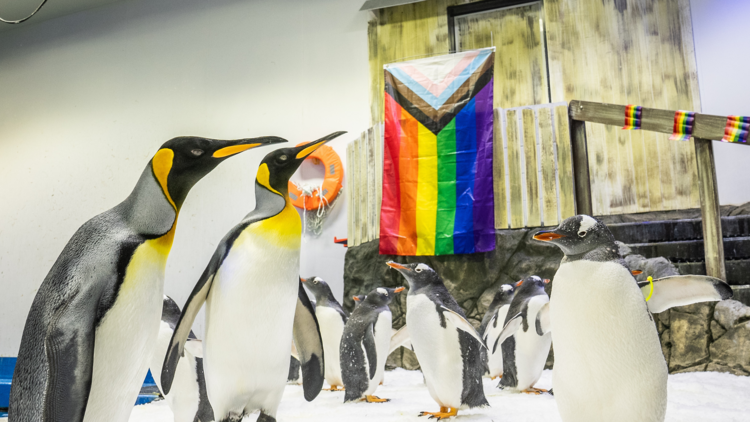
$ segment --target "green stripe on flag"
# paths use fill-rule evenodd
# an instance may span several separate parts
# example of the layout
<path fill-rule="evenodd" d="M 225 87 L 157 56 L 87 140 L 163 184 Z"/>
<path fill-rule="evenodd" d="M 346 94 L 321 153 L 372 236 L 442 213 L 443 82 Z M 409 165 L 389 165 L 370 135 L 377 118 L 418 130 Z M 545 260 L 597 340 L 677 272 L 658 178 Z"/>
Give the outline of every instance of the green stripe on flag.
<path fill-rule="evenodd" d="M 437 136 L 438 171 L 438 203 L 436 229 L 435 255 L 454 254 L 453 240 L 456 200 L 456 139 L 455 118 L 450 123 L 439 132 Z"/>

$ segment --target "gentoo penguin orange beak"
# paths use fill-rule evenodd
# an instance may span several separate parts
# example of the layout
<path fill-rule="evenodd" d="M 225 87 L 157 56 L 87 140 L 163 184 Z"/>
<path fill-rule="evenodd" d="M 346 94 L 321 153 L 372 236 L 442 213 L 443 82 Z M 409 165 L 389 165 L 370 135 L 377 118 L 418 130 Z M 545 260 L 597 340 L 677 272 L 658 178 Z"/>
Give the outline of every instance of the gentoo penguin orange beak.
<path fill-rule="evenodd" d="M 631 273 L 634 277 L 635 276 L 639 275 L 643 273 L 643 271 L 639 270 L 632 270 Z"/>
<path fill-rule="evenodd" d="M 385 263 L 392 268 L 399 270 L 410 270 L 409 268 L 395 262 L 391 261 Z"/>
<path fill-rule="evenodd" d="M 394 291 L 394 293 L 399 293 L 404 290 L 405 290 L 405 287 L 402 286 L 397 288 Z"/>
<path fill-rule="evenodd" d="M 304 283 L 307 281 L 305 278 L 300 277 L 300 281 Z"/>
<path fill-rule="evenodd" d="M 541 231 L 534 235 L 533 239 L 541 241 L 550 241 L 561 238 L 565 237 L 565 236 L 556 232 L 552 230 L 548 231 Z"/>
<path fill-rule="evenodd" d="M 551 280 L 549 279 L 543 279 L 544 284 L 549 284 Z"/>
<path fill-rule="evenodd" d="M 519 287 L 523 284 L 523 280 L 518 281 L 516 284 L 515 282 L 515 287 Z"/>
<path fill-rule="evenodd" d="M 355 295 L 355 296 L 352 297 L 354 301 L 358 301 L 356 302 L 360 301 L 360 298 L 359 297 Z"/>

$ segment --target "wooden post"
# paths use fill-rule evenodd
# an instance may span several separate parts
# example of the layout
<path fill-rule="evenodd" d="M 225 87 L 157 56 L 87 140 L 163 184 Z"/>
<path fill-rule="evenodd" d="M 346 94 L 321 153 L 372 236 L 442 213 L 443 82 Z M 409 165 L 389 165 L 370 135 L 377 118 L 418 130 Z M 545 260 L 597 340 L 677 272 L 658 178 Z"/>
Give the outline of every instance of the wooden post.
<path fill-rule="evenodd" d="M 708 139 L 694 138 L 697 166 L 698 172 L 703 234 L 705 254 L 705 263 L 707 275 L 726 281 L 726 274 L 724 258 L 723 238 L 714 159 L 712 141 Z"/>
<path fill-rule="evenodd" d="M 571 120 L 570 131 L 575 191 L 576 213 L 580 214 L 592 215 L 593 213 L 587 147 L 586 130 L 585 121 Z"/>

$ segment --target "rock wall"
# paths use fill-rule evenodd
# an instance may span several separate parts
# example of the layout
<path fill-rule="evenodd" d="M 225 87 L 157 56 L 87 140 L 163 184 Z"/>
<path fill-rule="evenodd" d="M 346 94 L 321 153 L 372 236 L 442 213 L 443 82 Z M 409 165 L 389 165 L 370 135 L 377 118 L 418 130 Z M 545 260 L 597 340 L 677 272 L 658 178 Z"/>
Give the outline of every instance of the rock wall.
<path fill-rule="evenodd" d="M 379 254 L 377 240 L 347 249 L 344 276 L 344 307 L 351 311 L 355 305 L 352 296 L 366 293 L 379 286 L 393 287 L 402 286 L 408 288 L 408 284 L 397 271 L 391 269 L 385 263 L 390 260 L 402 263 L 423 262 L 435 269 L 443 278 L 447 287 L 464 310 L 470 322 L 477 328 L 496 291 L 503 284 L 513 283 L 531 274 L 552 279 L 563 256 L 557 247 L 532 240 L 534 229 L 497 230 L 497 247 L 493 252 L 465 255 L 406 257 Z M 729 372 L 740 375 L 750 375 L 750 308 L 737 301 L 730 300 L 719 303 L 704 303 L 675 308 L 656 315 L 654 319 L 661 339 L 662 347 L 670 372 L 711 371 Z M 631 268 L 644 271 L 638 278 L 644 280 L 649 276 L 658 278 L 679 273 L 676 267 L 664 258 L 647 258 L 632 254 L 627 246 L 620 244 L 620 250 Z M 420 366 L 413 351 L 401 348 L 388 357 L 388 366 L 416 369 Z M 391 304 L 394 328 L 399 328 L 405 323 L 406 295 L 404 291 Z M 548 368 L 553 365 L 553 352 L 548 359 Z M 552 283 L 547 286 L 549 294 Z"/>

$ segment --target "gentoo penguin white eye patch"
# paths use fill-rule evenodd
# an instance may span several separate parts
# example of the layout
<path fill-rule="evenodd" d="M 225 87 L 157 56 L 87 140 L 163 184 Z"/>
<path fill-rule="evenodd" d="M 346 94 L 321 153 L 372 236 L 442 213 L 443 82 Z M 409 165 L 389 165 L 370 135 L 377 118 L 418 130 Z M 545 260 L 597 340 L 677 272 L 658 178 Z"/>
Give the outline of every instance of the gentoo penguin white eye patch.
<path fill-rule="evenodd" d="M 586 215 L 582 215 L 580 224 L 579 229 L 579 236 L 582 236 L 586 234 L 586 233 L 589 229 L 597 224 L 597 221 L 593 218 L 589 216 Z M 583 235 L 581 235 L 581 232 L 583 232 Z"/>
<path fill-rule="evenodd" d="M 384 296 L 388 296 L 388 294 L 387 290 L 382 288 L 378 288 L 377 291 L 381 294 L 386 295 Z"/>
<path fill-rule="evenodd" d="M 199 149 L 194 149 L 190 152 L 195 156 L 201 156 L 204 152 L 203 150 Z"/>
<path fill-rule="evenodd" d="M 422 263 L 418 264 L 416 268 L 415 269 L 416 272 L 419 273 L 429 268 L 424 264 L 420 264 Z"/>

